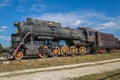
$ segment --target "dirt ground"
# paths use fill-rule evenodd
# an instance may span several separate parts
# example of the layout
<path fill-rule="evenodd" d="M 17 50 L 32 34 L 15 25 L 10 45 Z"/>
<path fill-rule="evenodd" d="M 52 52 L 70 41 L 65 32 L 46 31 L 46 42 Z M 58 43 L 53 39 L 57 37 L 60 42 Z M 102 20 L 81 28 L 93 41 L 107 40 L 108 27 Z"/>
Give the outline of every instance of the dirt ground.
<path fill-rule="evenodd" d="M 93 74 L 97 74 L 113 70 L 120 69 L 120 61 L 116 61 L 118 62 L 112 62 L 101 64 L 96 64 L 88 66 L 81 67 L 71 68 L 65 69 L 55 70 L 45 71 L 30 73 L 26 73 L 21 75 L 11 76 L 1 77 L 0 80 L 68 80 L 75 77 L 77 77 Z"/>

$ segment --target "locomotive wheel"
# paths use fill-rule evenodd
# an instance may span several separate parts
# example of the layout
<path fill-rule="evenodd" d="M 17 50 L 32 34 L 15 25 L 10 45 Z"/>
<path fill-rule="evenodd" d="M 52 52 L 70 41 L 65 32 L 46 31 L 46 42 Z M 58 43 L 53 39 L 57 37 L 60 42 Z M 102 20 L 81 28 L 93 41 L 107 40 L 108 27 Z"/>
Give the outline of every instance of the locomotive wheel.
<path fill-rule="evenodd" d="M 64 56 L 68 55 L 69 54 L 69 50 L 68 46 L 62 46 L 61 50 L 61 54 Z"/>
<path fill-rule="evenodd" d="M 14 56 L 15 59 L 18 60 L 22 59 L 23 57 L 23 52 L 22 51 L 18 51 Z"/>
<path fill-rule="evenodd" d="M 40 58 L 47 58 L 48 56 L 46 53 L 42 52 L 40 52 L 39 55 Z"/>
<path fill-rule="evenodd" d="M 47 58 L 48 56 L 47 52 L 45 51 L 43 51 L 39 53 L 39 57 L 42 58 Z M 48 47 L 46 46 L 43 47 L 45 48 L 43 49 L 48 50 Z"/>
<path fill-rule="evenodd" d="M 52 48 L 51 51 L 51 55 L 54 57 L 58 57 L 59 53 L 60 55 L 60 51 L 59 47 L 54 47 L 56 48 Z"/>
<path fill-rule="evenodd" d="M 71 46 L 70 48 L 70 52 L 72 56 L 76 55 L 78 52 L 78 48 L 77 50 L 76 46 Z"/>
<path fill-rule="evenodd" d="M 85 55 L 87 51 L 87 50 L 85 46 L 81 46 L 79 49 L 79 51 L 81 55 Z"/>

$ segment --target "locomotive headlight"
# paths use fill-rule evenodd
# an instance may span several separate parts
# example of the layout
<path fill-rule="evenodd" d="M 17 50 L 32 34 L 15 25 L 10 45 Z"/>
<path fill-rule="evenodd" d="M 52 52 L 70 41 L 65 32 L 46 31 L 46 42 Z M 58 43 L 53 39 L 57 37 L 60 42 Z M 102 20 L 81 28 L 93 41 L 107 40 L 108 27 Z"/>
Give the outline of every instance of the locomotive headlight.
<path fill-rule="evenodd" d="M 17 35 L 19 32 L 17 28 L 16 33 Z"/>

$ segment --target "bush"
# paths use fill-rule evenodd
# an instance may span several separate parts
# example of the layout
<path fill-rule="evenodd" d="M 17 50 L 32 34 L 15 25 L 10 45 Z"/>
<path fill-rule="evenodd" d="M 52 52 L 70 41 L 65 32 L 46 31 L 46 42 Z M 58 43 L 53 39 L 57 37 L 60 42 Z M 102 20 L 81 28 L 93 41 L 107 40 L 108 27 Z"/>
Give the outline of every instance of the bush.
<path fill-rule="evenodd" d="M 1 55 L 3 51 L 3 47 L 1 43 L 0 45 L 0 53 Z"/>

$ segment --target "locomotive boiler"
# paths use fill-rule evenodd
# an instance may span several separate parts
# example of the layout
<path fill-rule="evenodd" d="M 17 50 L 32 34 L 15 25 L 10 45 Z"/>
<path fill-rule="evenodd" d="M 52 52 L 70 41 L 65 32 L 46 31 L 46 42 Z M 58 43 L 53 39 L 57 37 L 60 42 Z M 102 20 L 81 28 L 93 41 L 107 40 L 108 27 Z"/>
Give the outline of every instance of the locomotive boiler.
<path fill-rule="evenodd" d="M 11 43 L 12 47 L 10 50 L 10 54 L 16 59 L 22 59 L 24 55 L 25 56 L 38 56 L 42 58 L 45 58 L 49 56 L 57 57 L 57 56 L 61 55 L 65 56 L 70 55 L 74 55 L 79 54 L 84 55 L 87 53 L 98 52 L 96 51 L 102 52 L 107 51 L 111 51 L 111 49 L 115 49 L 119 47 L 117 43 L 118 43 L 118 39 L 114 37 L 114 35 L 107 34 L 98 32 L 99 31 L 93 30 L 87 27 L 75 29 L 72 29 L 68 27 L 62 27 L 60 23 L 56 22 L 40 20 L 36 19 L 28 18 L 26 22 L 15 22 L 14 25 L 15 26 L 17 27 L 17 31 L 16 33 L 11 35 Z M 108 39 L 103 39 L 101 38 L 105 36 Z M 105 43 L 108 41 L 109 43 Z M 111 43 L 112 41 L 112 44 L 109 44 Z"/>

